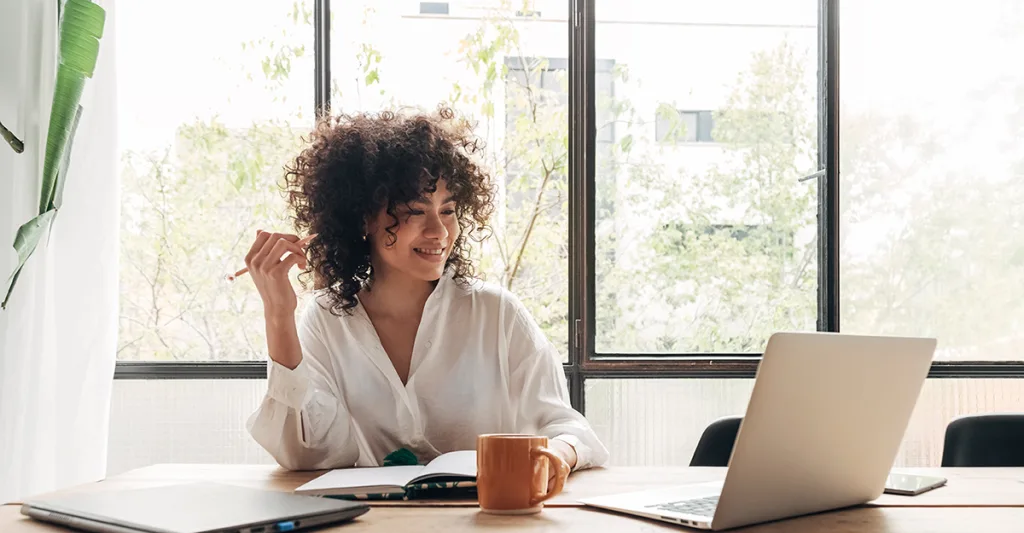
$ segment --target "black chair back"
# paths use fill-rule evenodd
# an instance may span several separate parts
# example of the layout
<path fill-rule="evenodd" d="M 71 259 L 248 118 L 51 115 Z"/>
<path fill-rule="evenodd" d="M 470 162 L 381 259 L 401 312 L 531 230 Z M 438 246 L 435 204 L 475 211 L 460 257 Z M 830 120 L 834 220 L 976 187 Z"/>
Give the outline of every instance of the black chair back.
<path fill-rule="evenodd" d="M 942 461 L 942 467 L 1024 467 L 1024 414 L 984 414 L 959 417 L 950 422 L 946 429 Z"/>
<path fill-rule="evenodd" d="M 710 424 L 702 434 L 691 460 L 690 466 L 724 467 L 728 465 L 734 445 L 743 417 L 739 416 L 721 418 Z"/>

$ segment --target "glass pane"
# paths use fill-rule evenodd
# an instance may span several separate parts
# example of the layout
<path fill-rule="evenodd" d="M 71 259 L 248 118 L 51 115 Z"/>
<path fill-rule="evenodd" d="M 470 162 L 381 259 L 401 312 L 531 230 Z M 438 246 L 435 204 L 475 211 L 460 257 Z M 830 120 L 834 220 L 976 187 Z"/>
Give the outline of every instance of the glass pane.
<path fill-rule="evenodd" d="M 292 3 L 275 0 L 190 0 L 159 2 L 119 1 L 115 28 L 117 49 L 122 201 L 121 223 L 119 360 L 206 360 L 259 359 L 265 351 L 261 300 L 248 278 L 228 284 L 223 276 L 244 266 L 244 257 L 257 229 L 290 230 L 280 186 L 285 162 L 297 153 L 299 137 L 313 125 L 313 49 L 312 0 Z"/>
<path fill-rule="evenodd" d="M 483 278 L 516 292 L 567 360 L 568 334 L 568 200 L 567 181 L 568 69 L 567 3 L 510 1 L 448 2 L 447 14 L 419 15 L 419 3 L 355 0 L 333 3 L 332 42 L 333 110 L 349 112 L 404 108 L 431 110 L 444 103 L 476 123 L 475 132 L 486 144 L 482 162 L 495 179 L 498 189 L 498 208 L 492 221 L 493 236 L 474 249 Z"/>
<path fill-rule="evenodd" d="M 596 60 L 612 63 L 610 85 L 597 84 L 598 138 L 596 160 L 596 348 L 599 353 L 759 353 L 773 330 L 815 330 L 817 310 L 816 184 L 797 180 L 817 168 L 817 3 L 813 0 L 750 0 L 722 2 L 663 0 L 642 0 L 634 2 L 597 1 Z"/>
<path fill-rule="evenodd" d="M 691 380 L 649 379 L 645 380 L 586 380 L 586 416 L 611 452 L 611 465 L 688 465 L 701 434 L 709 423 L 723 416 L 741 415 L 745 412 L 754 380 L 695 379 Z M 933 379 L 926 381 L 894 465 L 907 467 L 940 466 L 945 427 L 955 417 L 967 414 L 1019 411 L 1024 397 L 1024 379 Z"/>
<path fill-rule="evenodd" d="M 845 3 L 842 12 L 841 202 L 841 325 L 844 331 L 933 336 L 939 338 L 938 360 L 1022 360 L 1024 352 L 1024 254 L 1024 71 L 1018 63 L 1001 60 L 1007 52 L 1017 58 L 1024 49 L 1024 4 L 1015 0 L 971 2 L 970 6 L 914 0 L 873 0 Z"/>

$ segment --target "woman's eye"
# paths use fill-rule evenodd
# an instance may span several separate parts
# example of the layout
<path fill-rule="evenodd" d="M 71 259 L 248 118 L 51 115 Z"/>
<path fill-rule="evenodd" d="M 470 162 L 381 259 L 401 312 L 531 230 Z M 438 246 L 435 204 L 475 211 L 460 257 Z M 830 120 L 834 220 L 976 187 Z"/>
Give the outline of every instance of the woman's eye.
<path fill-rule="evenodd" d="M 442 215 L 443 214 L 447 216 L 450 216 L 455 214 L 455 210 L 453 209 L 446 209 L 442 211 Z"/>
<path fill-rule="evenodd" d="M 408 216 L 423 215 L 424 213 L 423 211 L 419 210 L 410 210 L 406 212 L 407 217 Z"/>

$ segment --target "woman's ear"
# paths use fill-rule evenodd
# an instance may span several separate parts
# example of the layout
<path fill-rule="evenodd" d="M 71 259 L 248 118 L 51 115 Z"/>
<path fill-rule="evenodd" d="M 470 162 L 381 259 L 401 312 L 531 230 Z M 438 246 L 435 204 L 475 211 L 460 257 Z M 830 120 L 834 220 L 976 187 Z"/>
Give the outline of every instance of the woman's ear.
<path fill-rule="evenodd" d="M 375 220 L 370 217 L 365 217 L 362 229 L 363 240 L 369 240 L 369 237 L 375 234 L 377 225 Z"/>
<path fill-rule="evenodd" d="M 391 220 L 390 216 L 386 212 L 384 208 L 382 208 L 375 214 L 364 216 L 363 234 L 368 242 L 374 239 L 372 238 L 379 233 L 383 232 L 389 227 Z"/>

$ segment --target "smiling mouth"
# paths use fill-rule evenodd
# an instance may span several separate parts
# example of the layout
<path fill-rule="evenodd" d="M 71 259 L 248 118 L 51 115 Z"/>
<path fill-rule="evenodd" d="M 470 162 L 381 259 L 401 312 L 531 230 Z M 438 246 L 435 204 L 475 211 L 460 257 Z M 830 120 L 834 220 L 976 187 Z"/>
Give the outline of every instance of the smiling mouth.
<path fill-rule="evenodd" d="M 430 256 L 441 256 L 445 250 L 445 248 L 414 248 L 414 251 L 419 254 Z"/>

